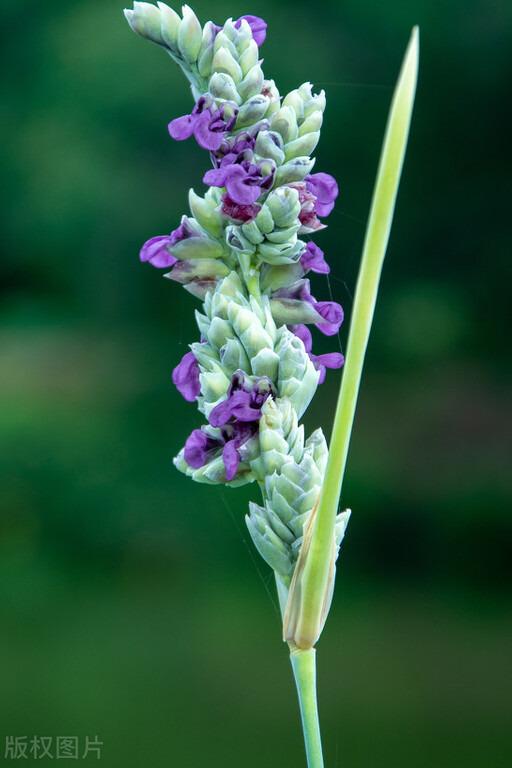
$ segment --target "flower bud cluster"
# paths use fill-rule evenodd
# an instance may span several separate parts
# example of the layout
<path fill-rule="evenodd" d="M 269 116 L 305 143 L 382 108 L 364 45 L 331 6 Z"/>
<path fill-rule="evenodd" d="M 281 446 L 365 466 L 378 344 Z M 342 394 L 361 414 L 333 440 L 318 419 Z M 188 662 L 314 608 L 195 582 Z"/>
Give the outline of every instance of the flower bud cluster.
<path fill-rule="evenodd" d="M 204 303 L 196 315 L 200 336 L 173 371 L 173 381 L 186 400 L 195 403 L 207 422 L 193 431 L 175 460 L 176 466 L 199 483 L 239 485 L 257 480 L 263 492 L 262 505 L 251 504 L 247 524 L 254 544 L 285 585 L 289 584 L 303 539 L 303 528 L 318 500 L 327 460 L 327 445 L 320 429 L 305 440 L 299 421 L 328 369 L 342 366 L 342 354 L 313 355 L 310 324 L 326 335 L 336 334 L 344 317 L 341 307 L 333 301 L 317 301 L 311 293 L 308 273 L 328 274 L 329 268 L 322 251 L 309 237 L 326 226 L 321 220 L 330 214 L 339 191 L 335 179 L 327 173 L 312 173 L 325 107 L 325 93 L 314 94 L 310 83 L 305 83 L 282 99 L 273 81 L 264 79 L 259 51 L 266 37 L 266 22 L 253 15 L 227 21 L 222 27 L 208 21 L 203 28 L 189 6 L 183 6 L 181 17 L 165 3 L 136 2 L 125 14 L 133 31 L 163 47 L 181 67 L 190 82 L 195 103 L 191 113 L 171 120 L 168 132 L 177 142 L 192 138 L 209 153 L 212 166 L 202 177 L 208 189 L 204 196 L 189 190 L 190 212 L 170 234 L 150 238 L 141 248 L 140 259 L 167 271 L 165 277 L 179 283 Z M 338 520 L 337 546 L 341 540 L 347 519 Z"/>

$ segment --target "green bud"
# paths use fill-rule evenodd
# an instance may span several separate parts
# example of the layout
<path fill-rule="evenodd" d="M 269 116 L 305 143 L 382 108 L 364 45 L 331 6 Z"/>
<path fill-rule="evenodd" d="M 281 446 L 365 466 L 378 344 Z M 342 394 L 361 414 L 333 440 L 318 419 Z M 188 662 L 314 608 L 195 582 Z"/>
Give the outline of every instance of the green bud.
<path fill-rule="evenodd" d="M 270 100 L 269 108 L 266 115 L 267 119 L 273 115 L 280 109 L 281 105 L 280 95 L 278 90 L 273 80 L 264 80 L 262 87 L 262 93 L 267 96 Z"/>
<path fill-rule="evenodd" d="M 200 375 L 201 390 L 207 402 L 212 403 L 216 403 L 219 399 L 224 398 L 231 382 L 222 369 L 219 362 L 216 371 L 206 372 L 202 372 Z"/>
<path fill-rule="evenodd" d="M 281 327 L 278 333 L 279 338 L 274 349 L 280 358 L 278 381 L 278 388 L 281 397 L 288 397 L 297 414 L 298 419 L 302 416 L 313 396 L 318 385 L 319 375 L 305 350 L 302 341 L 285 327 Z"/>
<path fill-rule="evenodd" d="M 326 105 L 326 100 L 325 93 L 323 90 L 318 94 L 312 96 L 310 100 L 305 104 L 304 115 L 305 118 L 317 111 L 324 112 Z"/>
<path fill-rule="evenodd" d="M 223 367 L 232 374 L 236 370 L 243 370 L 247 371 L 249 368 L 249 361 L 246 353 L 243 347 L 239 341 L 234 339 L 229 339 L 220 351 L 220 356 Z"/>
<path fill-rule="evenodd" d="M 178 34 L 181 20 L 178 14 L 171 8 L 163 2 L 158 2 L 157 4 L 160 10 L 161 26 L 161 35 L 165 44 L 174 52 L 177 48 Z"/>
<path fill-rule="evenodd" d="M 283 106 L 272 116 L 271 123 L 271 129 L 281 134 L 285 144 L 295 139 L 298 134 L 297 118 L 294 109 L 287 106 Z"/>
<path fill-rule="evenodd" d="M 262 290 L 267 292 L 271 291 L 275 291 L 281 288 L 286 287 L 302 277 L 304 273 L 304 271 L 299 261 L 296 263 L 283 265 L 279 266 L 263 265 L 261 272 L 261 278 L 260 282 Z"/>
<path fill-rule="evenodd" d="M 192 188 L 189 192 L 189 205 L 193 216 L 203 229 L 212 235 L 217 238 L 221 238 L 223 234 L 223 219 L 218 208 L 218 204 L 215 199 L 210 196 L 203 198 L 197 195 Z"/>
<path fill-rule="evenodd" d="M 250 359 L 254 357 L 260 350 L 267 348 L 273 349 L 273 340 L 257 319 L 252 311 L 246 308 L 231 302 L 228 307 L 228 317 L 247 354 Z"/>
<path fill-rule="evenodd" d="M 301 209 L 298 191 L 291 187 L 281 187 L 271 192 L 266 201 L 265 206 L 269 209 L 276 227 L 287 227 L 295 223 L 299 215 Z"/>
<path fill-rule="evenodd" d="M 294 244 L 289 243 L 281 244 L 272 244 L 266 241 L 258 246 L 257 254 L 260 260 L 271 265 L 281 265 L 293 263 L 298 261 L 304 249 L 304 244 L 299 240 Z"/>
<path fill-rule="evenodd" d="M 270 301 L 273 317 L 278 325 L 305 324 L 311 323 L 312 324 L 322 322 L 322 318 L 310 303 L 297 299 L 277 298 Z"/>
<path fill-rule="evenodd" d="M 286 160 L 290 160 L 297 157 L 311 155 L 318 143 L 320 136 L 320 131 L 308 133 L 286 144 L 285 153 Z"/>
<path fill-rule="evenodd" d="M 251 39 L 248 44 L 241 56 L 240 55 L 239 63 L 244 76 L 248 73 L 250 69 L 258 63 L 259 59 L 259 50 L 257 45 L 255 41 Z"/>
<path fill-rule="evenodd" d="M 291 575 L 293 567 L 290 549 L 277 535 L 272 529 L 265 519 L 265 510 L 257 505 L 250 502 L 250 514 L 246 516 L 246 523 L 252 540 L 258 551 L 263 558 L 270 566 L 275 571 L 286 578 Z"/>
<path fill-rule="evenodd" d="M 124 15 L 133 31 L 151 41 L 161 45 L 165 44 L 161 30 L 161 16 L 160 12 L 154 5 L 144 2 L 134 2 L 133 6 L 133 10 L 127 9 L 124 10 Z"/>
<path fill-rule="evenodd" d="M 217 259 L 221 258 L 224 252 L 220 243 L 206 237 L 196 236 L 198 237 L 190 237 L 180 241 L 172 246 L 172 253 L 178 260 L 211 259 Z"/>
<path fill-rule="evenodd" d="M 241 100 L 245 101 L 255 95 L 260 93 L 263 85 L 263 73 L 259 63 L 252 67 L 242 81 L 238 84 L 238 93 L 240 94 Z"/>
<path fill-rule="evenodd" d="M 257 245 L 265 239 L 263 234 L 261 233 L 255 220 L 253 220 L 241 226 L 243 234 L 252 244 Z"/>
<path fill-rule="evenodd" d="M 208 371 L 214 371 L 214 365 L 218 363 L 218 356 L 216 351 L 208 344 L 198 343 L 197 342 L 190 345 L 190 348 L 199 364 Z"/>
<path fill-rule="evenodd" d="M 238 54 L 236 46 L 233 41 L 227 33 L 227 29 L 226 24 L 223 29 L 216 35 L 214 42 L 214 51 L 216 52 L 222 48 L 226 49 L 231 53 L 233 57 L 237 58 Z"/>
<path fill-rule="evenodd" d="M 251 27 L 245 19 L 241 19 L 239 28 L 234 28 L 234 24 L 231 19 L 224 25 L 227 30 L 228 24 L 234 35 L 234 41 L 240 54 L 243 53 L 253 40 Z"/>
<path fill-rule="evenodd" d="M 274 182 L 275 186 L 279 186 L 298 181 L 302 181 L 311 171 L 315 163 L 314 159 L 307 157 L 297 157 L 287 162 L 277 169 Z"/>
<path fill-rule="evenodd" d="M 298 220 L 297 223 L 290 227 L 281 229 L 276 229 L 272 232 L 267 234 L 266 238 L 269 243 L 291 245 L 295 246 L 297 239 L 297 233 L 301 226 L 301 224 Z"/>
<path fill-rule="evenodd" d="M 234 338 L 234 333 L 231 324 L 225 319 L 218 317 L 213 317 L 207 332 L 206 337 L 211 345 L 219 349 L 225 344 L 227 340 Z"/>
<path fill-rule="evenodd" d="M 185 285 L 194 280 L 214 280 L 225 277 L 229 274 L 229 270 L 221 260 L 217 259 L 202 258 L 189 261 L 185 260 L 179 261 L 170 272 L 165 274 L 164 277 Z"/>
<path fill-rule="evenodd" d="M 243 234 L 241 227 L 231 225 L 226 228 L 226 242 L 228 246 L 237 252 L 238 256 L 241 254 L 246 255 L 252 255 L 255 251 L 255 245 L 247 238 Z"/>
<path fill-rule="evenodd" d="M 253 357 L 252 357 L 250 362 L 252 373 L 257 376 L 268 376 L 273 381 L 277 381 L 277 377 L 279 364 L 279 357 L 273 350 L 266 348 L 267 349 L 262 349 Z"/>
<path fill-rule="evenodd" d="M 225 101 L 231 101 L 238 105 L 242 104 L 242 100 L 232 77 L 225 73 L 215 72 L 210 79 L 208 88 L 210 93 L 215 99 Z"/>
<path fill-rule="evenodd" d="M 259 94 L 254 96 L 241 106 L 237 117 L 236 128 L 239 129 L 250 126 L 262 119 L 265 115 L 268 109 L 269 101 L 268 97 Z"/>
<path fill-rule="evenodd" d="M 178 33 L 178 47 L 184 59 L 191 64 L 195 63 L 197 60 L 202 41 L 202 29 L 197 17 L 193 11 L 188 5 L 183 5 L 182 10 L 183 18 Z"/>
<path fill-rule="evenodd" d="M 216 72 L 224 73 L 230 75 L 235 83 L 242 81 L 243 73 L 238 63 L 226 47 L 221 47 L 214 54 L 212 65 L 212 69 Z"/>
<path fill-rule="evenodd" d="M 304 101 L 299 90 L 295 89 L 286 95 L 282 102 L 283 106 L 290 107 L 294 110 L 298 121 L 303 118 L 304 112 Z"/>
<path fill-rule="evenodd" d="M 255 152 L 259 157 L 272 159 L 277 165 L 281 165 L 285 159 L 283 141 L 281 135 L 274 131 L 260 131 L 258 134 L 255 145 Z"/>
<path fill-rule="evenodd" d="M 255 221 L 258 225 L 258 229 L 264 234 L 266 234 L 274 229 L 274 221 L 271 213 L 268 207 L 264 205 L 256 216 Z"/>
<path fill-rule="evenodd" d="M 311 113 L 304 121 L 300 123 L 299 130 L 299 136 L 302 136 L 306 134 L 311 132 L 315 132 L 319 131 L 322 125 L 323 121 L 323 113 L 319 110 L 318 110 Z"/>

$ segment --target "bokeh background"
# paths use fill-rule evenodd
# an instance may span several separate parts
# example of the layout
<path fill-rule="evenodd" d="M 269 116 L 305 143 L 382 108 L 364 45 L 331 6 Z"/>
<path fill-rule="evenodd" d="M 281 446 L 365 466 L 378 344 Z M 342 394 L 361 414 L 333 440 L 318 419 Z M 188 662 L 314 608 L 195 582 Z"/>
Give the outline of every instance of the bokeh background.
<path fill-rule="evenodd" d="M 197 486 L 176 472 L 170 462 L 199 417 L 171 386 L 170 372 L 195 336 L 193 298 L 136 259 L 141 241 L 175 227 L 186 208 L 187 186 L 199 188 L 207 157 L 193 142 L 174 144 L 165 132 L 168 120 L 190 110 L 190 95 L 180 73 L 160 50 L 130 33 L 117 0 L 20 0 L 2 8 L 2 231 L 0 528 L 1 763 L 7 734 L 99 734 L 106 767 L 289 768 L 304 765 L 298 716 L 270 573 L 254 554 L 242 521 L 254 488 L 235 491 Z M 285 93 L 307 79 L 328 91 L 328 106 L 316 168 L 334 173 L 342 187 L 339 202 L 318 240 L 333 266 L 330 284 L 315 278 L 315 292 L 328 299 L 329 289 L 349 314 L 371 193 L 392 88 L 412 24 L 421 24 L 421 73 L 411 138 L 367 361 L 343 501 L 354 510 L 341 557 L 334 607 L 319 648 L 319 684 L 327 766 L 347 768 L 501 768 L 510 765 L 511 510 L 512 484 L 507 423 L 510 419 L 507 311 L 510 303 L 510 190 L 508 102 L 512 64 L 512 5 L 504 0 L 454 0 L 448 3 L 352 0 L 322 2 L 197 0 L 194 7 L 202 21 L 255 12 L 269 21 L 264 68 Z M 333 372 L 306 416 L 306 428 L 329 427 L 341 375 Z M 337 342 L 318 339 L 324 352 Z"/>

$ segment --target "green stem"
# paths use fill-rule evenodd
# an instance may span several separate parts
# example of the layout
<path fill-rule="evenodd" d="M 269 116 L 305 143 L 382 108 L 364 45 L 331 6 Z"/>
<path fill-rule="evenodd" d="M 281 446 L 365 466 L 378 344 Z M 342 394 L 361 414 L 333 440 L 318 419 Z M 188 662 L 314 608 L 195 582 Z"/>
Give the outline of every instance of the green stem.
<path fill-rule="evenodd" d="M 383 262 L 388 242 L 412 114 L 418 67 L 418 29 L 414 27 L 405 56 L 391 105 L 373 196 L 354 302 L 345 364 L 329 450 L 329 457 L 301 585 L 301 609 L 294 642 L 302 647 L 314 645 L 322 628 L 325 597 L 329 589 L 329 580 L 332 576 L 332 552 L 335 522 L 340 496 L 365 356 L 375 307 Z"/>
<path fill-rule="evenodd" d="M 308 768 L 324 768 L 317 701 L 316 688 L 316 650 L 312 648 L 305 650 L 291 648 L 290 657 L 298 695 Z"/>

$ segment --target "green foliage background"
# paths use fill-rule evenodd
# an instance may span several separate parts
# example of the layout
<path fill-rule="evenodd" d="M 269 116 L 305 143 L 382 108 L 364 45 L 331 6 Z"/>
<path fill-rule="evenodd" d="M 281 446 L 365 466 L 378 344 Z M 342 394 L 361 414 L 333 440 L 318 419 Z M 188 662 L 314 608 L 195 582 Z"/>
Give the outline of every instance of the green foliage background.
<path fill-rule="evenodd" d="M 19 0 L 2 8 L 2 230 L 0 362 L 1 507 L 0 534 L 1 761 L 6 734 L 100 734 L 105 766 L 290 768 L 304 764 L 298 716 L 270 575 L 250 546 L 242 517 L 255 489 L 235 491 L 196 486 L 173 470 L 170 461 L 199 417 L 171 387 L 170 372 L 194 337 L 193 298 L 136 260 L 141 241 L 175 227 L 185 207 L 188 185 L 200 190 L 207 157 L 193 142 L 174 144 L 165 132 L 168 120 L 190 110 L 190 97 L 183 77 L 161 51 L 131 34 L 114 0 Z M 388 104 L 410 28 L 421 26 L 421 71 L 413 129 L 369 352 L 343 502 L 354 511 L 343 548 L 333 611 L 320 645 L 320 698 L 329 767 L 499 768 L 510 765 L 510 586 L 512 485 L 507 420 L 510 416 L 507 314 L 510 304 L 510 169 L 507 165 L 512 6 L 503 0 L 448 3 L 354 0 L 320 2 L 255 0 L 252 5 L 198 0 L 194 7 L 202 21 L 255 12 L 270 21 L 264 68 L 285 93 L 306 79 L 327 90 L 328 108 L 316 165 L 339 179 L 342 197 L 318 241 L 332 265 L 330 285 L 317 279 L 316 294 L 341 301 L 348 317 Z M 306 418 L 307 427 L 330 426 L 340 374 L 332 372 Z M 317 339 L 318 349 L 328 351 L 334 341 Z"/>

